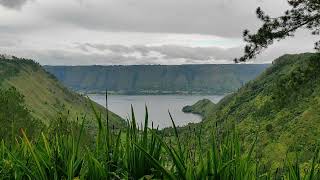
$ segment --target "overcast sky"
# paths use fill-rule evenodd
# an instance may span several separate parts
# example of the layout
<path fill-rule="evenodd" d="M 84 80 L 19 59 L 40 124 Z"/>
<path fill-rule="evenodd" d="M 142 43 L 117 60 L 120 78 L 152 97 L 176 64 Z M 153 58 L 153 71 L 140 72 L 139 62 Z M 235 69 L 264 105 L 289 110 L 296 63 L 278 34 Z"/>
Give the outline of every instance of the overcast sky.
<path fill-rule="evenodd" d="M 241 37 L 243 30 L 247 28 L 254 32 L 260 24 L 255 15 L 255 10 L 259 5 L 268 13 L 274 16 L 278 16 L 288 8 L 286 0 L 0 0 L 0 54 L 7 54 L 34 59 L 44 65 L 81 65 L 102 64 L 106 65 L 113 64 L 177 64 L 232 63 L 235 57 L 241 56 L 244 43 Z M 308 32 L 300 31 L 295 37 L 276 43 L 250 63 L 269 63 L 275 58 L 286 53 L 295 53 L 313 51 L 313 44 L 315 40 Z"/>

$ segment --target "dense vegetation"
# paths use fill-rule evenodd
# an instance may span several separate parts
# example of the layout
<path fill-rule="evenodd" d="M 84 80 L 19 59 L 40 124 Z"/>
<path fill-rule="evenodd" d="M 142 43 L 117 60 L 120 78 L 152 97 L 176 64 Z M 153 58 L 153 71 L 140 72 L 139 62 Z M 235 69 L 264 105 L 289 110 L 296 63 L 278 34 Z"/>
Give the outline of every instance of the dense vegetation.
<path fill-rule="evenodd" d="M 43 127 L 42 122 L 32 117 L 29 111 L 25 106 L 23 96 L 19 93 L 13 88 L 6 90 L 0 89 L 0 122 L 1 126 L 0 131 L 0 135 L 1 139 L 3 139 L 7 142 L 13 143 L 15 138 L 20 134 L 19 131 L 23 127 L 27 133 L 32 137 L 37 136 L 40 131 Z"/>
<path fill-rule="evenodd" d="M 286 158 L 293 159 L 297 156 L 299 157 L 299 162 L 306 162 L 306 167 L 317 148 L 320 136 L 320 79 L 320 54 L 315 54 L 307 53 L 296 55 L 285 55 L 274 61 L 273 66 L 269 68 L 260 76 L 255 80 L 250 82 L 233 94 L 227 96 L 213 108 L 207 108 L 206 113 L 207 115 L 201 126 L 205 128 L 204 133 L 209 138 L 211 129 L 216 129 L 217 136 L 222 136 L 227 132 L 225 130 L 235 126 L 246 148 L 250 147 L 251 142 L 257 138 L 255 154 L 259 161 L 264 167 L 259 170 L 264 171 L 264 168 L 271 168 L 274 172 L 278 168 L 283 167 Z"/>
<path fill-rule="evenodd" d="M 263 64 L 241 64 L 227 64 L 225 65 L 182 65 L 176 66 L 154 65 L 117 66 L 74 66 L 70 67 L 66 66 L 45 66 L 45 69 L 55 75 L 61 82 L 75 90 L 90 92 L 104 92 L 106 88 L 110 91 L 114 91 L 114 93 L 131 94 L 170 94 L 183 93 L 216 94 L 223 94 L 233 92 L 250 80 L 254 79 L 258 75 L 270 65 Z"/>
<path fill-rule="evenodd" d="M 84 116 L 73 117 L 70 112 L 64 113 L 59 113 L 55 121 L 50 121 L 49 125 L 36 120 L 23 97 L 16 88 L 2 89 L 0 93 L 1 117 L 6 129 L 2 131 L 0 150 L 0 179 L 320 179 L 319 139 L 320 101 L 320 54 L 285 55 L 274 61 L 273 66 L 269 68 L 255 80 L 248 83 L 233 94 L 229 95 L 216 105 L 207 100 L 203 100 L 183 110 L 193 113 L 198 113 L 205 118 L 201 124 L 193 124 L 181 129 L 176 129 L 172 118 L 174 128 L 161 131 L 148 127 L 148 112 L 146 114 L 144 127 L 139 129 L 136 123 L 133 109 L 130 123 L 123 129 L 119 129 L 102 116 L 106 110 L 89 101 L 87 101 L 97 123 L 97 130 L 93 135 L 85 125 L 93 123 Z M 5 73 L 11 75 L 3 81 L 3 88 L 21 74 L 21 67 L 12 77 L 12 73 Z M 8 99 L 15 104 L 7 105 Z M 16 112 L 14 119 L 11 118 L 12 112 Z M 13 133 L 4 133 L 9 130 Z M 32 131 L 35 126 L 37 131 Z"/>
<path fill-rule="evenodd" d="M 131 122 L 124 133 L 120 131 L 114 130 L 102 121 L 100 114 L 96 111 L 96 118 L 99 129 L 94 146 L 88 146 L 82 143 L 83 134 L 85 119 L 83 119 L 81 127 L 66 134 L 56 133 L 52 138 L 43 132 L 37 141 L 30 141 L 24 129 L 21 129 L 21 137 L 16 139 L 15 143 L 8 144 L 6 141 L 2 141 L 0 148 L 0 178 L 3 179 L 187 179 L 271 179 L 275 178 L 292 179 L 318 179 L 320 176 L 320 172 L 317 166 L 319 162 L 318 154 L 316 153 L 309 168 L 302 171 L 298 168 L 299 164 L 288 161 L 286 165 L 281 171 L 273 173 L 266 171 L 266 173 L 259 173 L 258 169 L 259 165 L 253 155 L 255 142 L 253 141 L 251 147 L 248 151 L 244 151 L 237 133 L 233 130 L 229 131 L 228 135 L 218 143 L 215 137 L 211 136 L 209 148 L 204 148 L 203 144 L 208 142 L 203 142 L 202 139 L 201 129 L 189 133 L 189 138 L 196 139 L 195 141 L 191 142 L 182 143 L 172 120 L 175 132 L 174 137 L 169 143 L 164 140 L 160 132 L 154 129 L 148 129 L 148 113 L 146 113 L 144 128 L 141 130 L 136 126 L 134 113 L 132 109 Z"/>
<path fill-rule="evenodd" d="M 215 109 L 216 105 L 214 103 L 207 99 L 202 99 L 204 100 L 200 100 L 193 105 L 190 106 L 190 105 L 183 107 L 182 111 L 186 113 L 191 113 L 201 115 L 204 119 L 208 118 L 209 114 L 208 113 Z"/>

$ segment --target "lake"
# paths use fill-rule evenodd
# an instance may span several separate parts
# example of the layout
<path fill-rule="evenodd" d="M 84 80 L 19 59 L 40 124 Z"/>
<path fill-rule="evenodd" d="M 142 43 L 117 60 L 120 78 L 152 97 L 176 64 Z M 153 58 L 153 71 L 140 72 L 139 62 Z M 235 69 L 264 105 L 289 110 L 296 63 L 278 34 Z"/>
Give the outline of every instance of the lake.
<path fill-rule="evenodd" d="M 168 113 L 169 109 L 177 126 L 182 126 L 192 122 L 195 123 L 199 122 L 202 120 L 201 116 L 193 114 L 187 113 L 182 112 L 182 108 L 187 105 L 191 105 L 202 99 L 208 99 L 215 103 L 219 102 L 224 96 L 217 96 L 213 95 L 209 96 L 191 95 L 109 95 L 108 100 L 109 110 L 119 115 L 125 119 L 130 118 L 130 105 L 134 105 L 133 106 L 135 112 L 136 120 L 139 125 L 144 122 L 145 110 L 145 105 L 147 105 L 149 114 L 149 123 L 153 122 L 155 127 L 158 126 L 161 128 L 172 126 Z M 105 106 L 105 95 L 99 94 L 90 94 L 89 98 L 101 105 Z"/>

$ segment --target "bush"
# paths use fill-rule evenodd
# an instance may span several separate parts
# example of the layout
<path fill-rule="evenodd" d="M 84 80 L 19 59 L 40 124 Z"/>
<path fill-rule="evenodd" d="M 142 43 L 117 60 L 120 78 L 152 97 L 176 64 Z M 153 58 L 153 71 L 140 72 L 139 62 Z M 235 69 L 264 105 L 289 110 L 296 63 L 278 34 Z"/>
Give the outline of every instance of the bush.
<path fill-rule="evenodd" d="M 182 111 L 186 113 L 191 113 L 192 111 L 192 106 L 186 106 L 184 107 L 183 107 Z"/>
<path fill-rule="evenodd" d="M 268 132 L 272 132 L 273 128 L 272 124 L 268 124 L 267 126 L 266 124 L 266 131 Z"/>
<path fill-rule="evenodd" d="M 43 125 L 40 121 L 33 118 L 32 117 L 24 102 L 24 97 L 14 88 L 12 87 L 8 89 L 0 89 L 0 122 L 1 126 L 0 131 L 0 139 L 3 139 L 7 141 L 14 141 L 15 139 L 20 133 L 21 127 L 25 130 L 31 138 L 36 137 L 43 127 Z"/>

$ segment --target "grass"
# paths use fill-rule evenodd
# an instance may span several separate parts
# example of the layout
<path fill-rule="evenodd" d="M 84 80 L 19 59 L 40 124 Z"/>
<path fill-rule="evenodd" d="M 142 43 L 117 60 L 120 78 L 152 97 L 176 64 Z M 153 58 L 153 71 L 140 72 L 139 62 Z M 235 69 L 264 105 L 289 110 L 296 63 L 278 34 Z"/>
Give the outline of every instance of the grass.
<path fill-rule="evenodd" d="M 131 117 L 124 132 L 109 127 L 109 121 L 105 122 L 101 117 L 101 113 L 95 110 L 94 106 L 92 105 L 98 126 L 98 132 L 95 138 L 95 142 L 93 146 L 81 144 L 84 134 L 84 126 L 86 119 L 82 119 L 81 127 L 67 135 L 55 134 L 53 137 L 42 133 L 38 139 L 31 141 L 22 128 L 21 131 L 21 137 L 16 139 L 15 143 L 8 144 L 2 140 L 0 147 L 0 179 L 122 179 L 183 179 L 187 180 L 200 179 L 269 179 L 277 178 L 284 179 L 319 179 L 319 151 L 316 152 L 312 161 L 307 168 L 303 169 L 298 161 L 294 162 L 287 161 L 286 167 L 273 174 L 267 170 L 263 172 L 259 172 L 259 165 L 254 156 L 255 152 L 256 142 L 252 142 L 251 148 L 246 152 L 241 145 L 241 141 L 235 130 L 230 130 L 228 134 L 225 138 L 218 140 L 213 134 L 210 142 L 203 142 L 201 129 L 198 131 L 190 131 L 190 142 L 182 142 L 169 111 L 174 129 L 174 139 L 166 140 L 163 136 L 161 132 L 154 128 L 149 128 L 148 108 L 146 108 L 145 122 L 143 128 L 137 126 L 133 107 L 131 110 Z M 208 143 L 210 148 L 204 149 L 202 145 Z"/>
<path fill-rule="evenodd" d="M 14 60 L 8 60 L 0 59 L 0 88 L 7 89 L 11 87 L 15 87 L 19 93 L 23 95 L 27 108 L 31 111 L 31 115 L 35 118 L 41 120 L 44 124 L 49 125 L 52 120 L 56 118 L 57 113 L 64 113 L 66 114 L 69 109 L 69 118 L 74 120 L 78 117 L 86 115 L 88 122 L 84 125 L 94 131 L 96 127 L 91 127 L 95 120 L 95 116 L 92 112 L 90 105 L 85 97 L 73 92 L 66 88 L 52 75 L 46 72 L 41 66 L 30 60 L 24 60 L 20 59 Z M 109 112 L 110 124 L 111 124 L 118 128 L 123 128 L 125 123 L 122 118 L 111 112 Z M 102 112 L 102 118 L 106 121 L 106 112 L 103 107 L 95 103 L 94 104 L 95 108 Z"/>
<path fill-rule="evenodd" d="M 320 134 L 320 78 L 319 74 L 320 70 L 320 58 L 319 54 L 306 53 L 297 55 L 286 55 L 281 57 L 274 61 L 273 65 L 256 79 L 246 84 L 236 92 L 227 96 L 218 103 L 214 108 L 208 109 L 205 107 L 198 106 L 200 110 L 206 110 L 205 114 L 208 114 L 200 124 L 191 125 L 191 128 L 195 127 L 198 129 L 201 124 L 203 128 L 203 136 L 210 137 L 212 128 L 217 130 L 217 136 L 223 134 L 235 121 L 237 131 L 244 142 L 242 145 L 249 149 L 254 138 L 255 131 L 259 131 L 256 151 L 261 164 L 267 165 L 266 168 L 275 171 L 279 168 L 283 168 L 284 162 L 288 159 L 294 162 L 295 154 L 299 153 L 299 161 L 310 163 L 319 142 Z M 178 130 L 182 135 L 189 128 L 182 128 Z"/>

